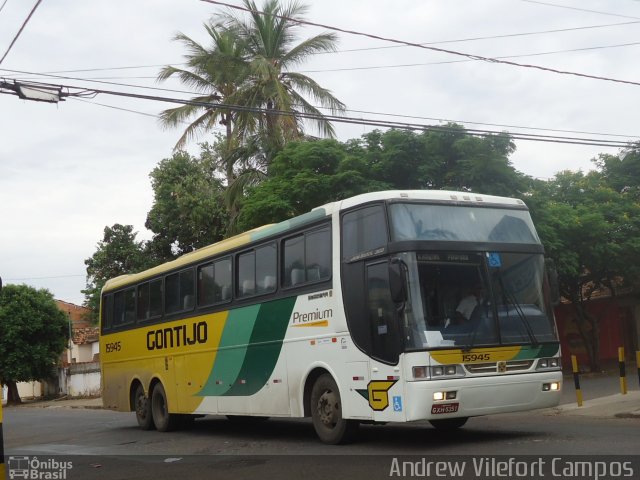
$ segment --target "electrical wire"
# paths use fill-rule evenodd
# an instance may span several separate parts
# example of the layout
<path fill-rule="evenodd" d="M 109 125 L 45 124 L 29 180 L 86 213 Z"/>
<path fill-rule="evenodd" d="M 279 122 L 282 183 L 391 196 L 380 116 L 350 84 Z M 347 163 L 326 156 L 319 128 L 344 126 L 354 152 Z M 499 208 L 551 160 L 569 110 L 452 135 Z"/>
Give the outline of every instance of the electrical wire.
<path fill-rule="evenodd" d="M 8 1 L 9 0 L 4 0 L 4 1 L 0 7 L 0 11 L 1 13 L 7 3 Z"/>
<path fill-rule="evenodd" d="M 446 126 L 437 126 L 412 123 L 386 121 L 353 117 L 343 117 L 335 115 L 319 115 L 311 113 L 275 110 L 269 110 L 261 108 L 236 105 L 189 100 L 132 93 L 97 89 L 91 89 L 97 94 L 101 94 L 157 101 L 177 104 L 199 106 L 212 109 L 234 110 L 232 111 L 295 117 L 300 119 L 317 120 L 322 120 L 331 122 L 364 125 L 385 128 L 395 128 L 418 131 L 432 131 L 450 133 L 460 133 L 459 129 Z M 509 137 L 515 140 L 526 140 L 553 143 L 573 144 L 624 148 L 629 146 L 633 141 L 625 142 L 621 141 L 592 138 L 531 134 L 520 132 L 509 132 Z M 465 133 L 481 137 L 490 137 L 507 134 L 506 132 L 478 129 L 472 129 L 464 128 Z M 81 89 L 81 87 L 66 85 L 55 85 L 55 87 L 64 88 L 71 90 L 76 89 Z"/>
<path fill-rule="evenodd" d="M 640 17 L 630 16 L 599 11 L 586 9 L 582 8 L 563 5 L 556 4 L 534 0 L 521 0 L 522 2 L 547 6 L 585 12 L 592 13 L 609 16 L 613 16 L 623 18 L 628 18 L 633 19 L 640 20 Z"/>
<path fill-rule="evenodd" d="M 279 18 L 290 21 L 297 24 L 318 27 L 343 33 L 403 45 L 465 57 L 470 59 L 492 63 L 532 69 L 546 72 L 617 83 L 640 86 L 640 82 L 633 81 L 569 71 L 529 64 L 525 64 L 457 51 L 424 45 L 417 43 L 361 32 L 293 18 L 281 15 L 272 14 L 273 16 Z M 262 15 L 268 15 L 264 12 L 216 0 L 199 0 L 203 2 L 227 7 L 233 9 L 251 13 L 256 13 Z"/>
<path fill-rule="evenodd" d="M 508 38 L 526 36 L 582 30 L 636 24 L 640 23 L 640 20 L 610 24 L 595 25 L 589 26 L 577 27 L 539 31 L 497 35 L 478 37 L 472 37 L 464 39 L 425 42 L 421 42 L 420 45 L 434 45 L 452 43 L 457 43 L 484 40 Z M 404 45 L 391 45 L 389 46 L 369 47 L 339 50 L 332 52 L 315 52 L 315 54 L 320 54 L 343 53 L 377 50 L 400 48 L 407 47 Z"/>
<path fill-rule="evenodd" d="M 355 67 L 351 67 L 328 69 L 300 70 L 299 73 L 328 73 L 344 71 L 353 71 L 383 69 L 401 68 L 425 66 L 450 64 L 470 62 L 474 60 L 466 59 L 464 60 L 454 60 L 420 63 L 402 64 L 378 65 Z M 569 53 L 635 46 L 640 45 L 640 41 L 631 43 L 577 48 L 561 50 L 502 56 L 498 56 L 492 57 L 497 59 L 512 58 L 519 58 L 550 55 L 564 53 Z M 127 79 L 131 80 L 136 79 L 156 79 L 156 76 L 111 76 L 109 77 L 67 77 L 79 80 L 116 80 Z M 23 81 L 32 80 L 27 77 L 14 77 Z M 38 73 L 38 75 L 49 77 L 48 73 Z M 58 77 L 52 76 L 52 78 L 60 78 Z M 183 91 L 179 93 L 187 93 Z"/>
<path fill-rule="evenodd" d="M 34 6 L 25 20 L 17 33 L 10 44 L 8 48 L 0 60 L 0 64 L 2 63 L 14 45 L 34 13 L 42 1 L 43 0 L 38 0 Z"/>
<path fill-rule="evenodd" d="M 570 130 L 554 129 L 538 127 L 519 126 L 515 125 L 487 123 L 456 119 L 444 119 L 440 117 L 411 116 L 399 114 L 346 109 L 345 112 L 361 113 L 373 115 L 402 118 L 408 118 L 422 120 L 428 120 L 452 122 L 466 124 L 493 126 L 509 128 L 515 128 L 527 130 L 546 131 L 560 133 L 571 133 L 604 136 L 620 137 L 625 138 L 634 137 L 634 135 L 593 132 L 589 132 Z M 196 95 L 199 93 L 193 92 L 186 92 L 178 90 L 165 89 L 150 87 L 145 87 L 148 89 L 154 89 L 176 93 L 187 93 L 191 95 Z M 56 77 L 69 80 L 84 80 L 81 78 L 58 76 Z M 29 75 L 47 75 L 34 72 L 25 72 L 20 72 Z M 120 86 L 129 86 L 131 85 L 112 82 L 107 83 Z M 0 68 L 0 71 L 8 71 L 17 72 L 14 70 L 9 70 Z M 320 106 L 316 106 L 316 108 L 328 110 Z M 4 92 L 0 91 L 0 93 L 12 93 L 10 92 Z M 104 107 L 111 107 L 105 104 Z M 134 111 L 132 113 L 142 113 Z"/>
<path fill-rule="evenodd" d="M 425 66 L 450 64 L 471 62 L 478 60 L 465 59 L 463 60 L 453 60 L 432 62 L 405 64 L 381 65 L 374 66 L 350 67 L 331 69 L 302 70 L 298 73 L 330 73 L 344 71 L 352 71 L 380 69 L 401 68 Z M 588 51 L 603 49 L 616 48 L 640 45 L 640 42 L 629 43 L 603 46 L 585 47 L 563 50 L 513 55 L 497 56 L 491 57 L 497 59 L 520 58 L 551 55 L 555 54 Z"/>

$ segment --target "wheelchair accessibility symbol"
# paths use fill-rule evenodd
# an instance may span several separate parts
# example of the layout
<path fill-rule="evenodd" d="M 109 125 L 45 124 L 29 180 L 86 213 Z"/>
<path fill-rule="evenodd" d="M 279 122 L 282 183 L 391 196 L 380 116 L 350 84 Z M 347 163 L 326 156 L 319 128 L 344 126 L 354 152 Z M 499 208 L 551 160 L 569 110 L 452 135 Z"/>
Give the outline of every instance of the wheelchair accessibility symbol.
<path fill-rule="evenodd" d="M 402 400 L 401 396 L 394 396 L 393 399 L 393 408 L 395 412 L 401 412 L 402 410 Z"/>

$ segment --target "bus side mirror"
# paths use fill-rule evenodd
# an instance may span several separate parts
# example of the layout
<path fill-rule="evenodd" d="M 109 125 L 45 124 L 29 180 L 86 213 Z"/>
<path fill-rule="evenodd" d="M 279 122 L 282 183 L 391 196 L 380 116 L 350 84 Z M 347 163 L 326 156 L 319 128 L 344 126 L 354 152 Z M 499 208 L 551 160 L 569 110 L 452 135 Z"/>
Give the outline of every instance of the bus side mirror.
<path fill-rule="evenodd" d="M 549 287 L 552 306 L 556 306 L 560 304 L 559 282 L 558 277 L 557 269 L 554 260 L 550 258 L 545 258 L 545 266 Z"/>
<path fill-rule="evenodd" d="M 388 269 L 389 273 L 389 282 L 391 297 L 395 303 L 402 303 L 407 301 L 406 281 L 405 278 L 403 264 L 401 260 L 396 258 L 390 260 Z"/>

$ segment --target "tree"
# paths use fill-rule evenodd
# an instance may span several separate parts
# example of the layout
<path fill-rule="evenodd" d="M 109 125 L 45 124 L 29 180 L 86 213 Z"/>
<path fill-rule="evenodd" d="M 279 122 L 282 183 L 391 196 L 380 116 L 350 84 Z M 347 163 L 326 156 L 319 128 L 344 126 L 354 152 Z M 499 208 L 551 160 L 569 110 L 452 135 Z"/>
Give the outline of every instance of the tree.
<path fill-rule="evenodd" d="M 366 164 L 361 156 L 349 154 L 346 146 L 334 140 L 324 140 L 301 142 L 291 142 L 277 155 L 269 169 L 269 177 L 259 185 L 250 190 L 244 202 L 239 219 L 239 226 L 244 230 L 268 223 L 278 222 L 306 212 L 322 204 L 369 191 L 389 188 L 389 184 L 370 179 L 366 171 Z"/>
<path fill-rule="evenodd" d="M 230 218 L 230 229 L 233 230 L 245 189 L 264 179 L 267 168 L 277 152 L 290 140 L 304 138 L 303 121 L 296 115 L 302 113 L 314 117 L 308 121 L 317 126 L 321 134 L 333 136 L 333 128 L 325 116 L 307 97 L 327 108 L 334 114 L 344 111 L 344 105 L 311 78 L 293 70 L 311 55 L 334 50 L 337 37 L 332 33 L 323 33 L 297 43 L 295 31 L 307 8 L 297 3 L 282 7 L 277 0 L 269 0 L 259 9 L 253 1 L 245 0 L 245 7 L 251 11 L 248 20 L 225 12 L 204 26 L 211 41 L 209 47 L 202 46 L 184 34 L 177 35 L 176 39 L 184 44 L 188 51 L 186 69 L 167 67 L 162 70 L 158 78 L 163 81 L 175 75 L 187 86 L 197 90 L 201 95 L 192 99 L 199 103 L 166 110 L 160 115 L 164 126 L 175 126 L 194 117 L 175 147 L 180 149 L 190 137 L 212 130 L 218 121 L 225 126 L 225 140 L 212 152 L 218 167 L 224 170 L 228 192 L 225 198 Z M 216 102 L 223 102 L 218 108 Z"/>
<path fill-rule="evenodd" d="M 560 293 L 572 305 L 577 327 L 583 340 L 592 371 L 599 370 L 599 343 L 601 323 L 607 312 L 606 308 L 598 312 L 588 309 L 587 304 L 593 297 L 595 293 L 604 291 L 610 293 L 608 306 L 612 304 L 619 289 L 635 281 L 640 270 L 640 206 L 629 193 L 615 191 L 607 185 L 600 171 L 587 174 L 566 171 L 560 173 L 552 180 L 538 186 L 529 203 L 535 223 L 548 256 L 554 259 L 558 270 Z"/>
<path fill-rule="evenodd" d="M 289 143 L 275 158 L 268 169 L 268 179 L 249 191 L 240 214 L 240 227 L 244 229 L 270 222 L 280 221 L 306 212 L 319 205 L 365 192 L 387 189 L 452 189 L 500 195 L 518 196 L 526 189 L 525 177 L 511 166 L 508 157 L 513 150 L 513 144 L 507 135 L 479 138 L 468 135 L 463 127 L 453 125 L 446 131 L 423 132 L 419 133 L 400 130 L 374 131 L 342 144 L 334 140 L 325 140 Z"/>
<path fill-rule="evenodd" d="M 209 133 L 220 124 L 224 126 L 225 132 L 224 141 L 220 143 L 218 165 L 225 175 L 228 186 L 235 180 L 234 166 L 237 159 L 233 154 L 238 147 L 238 135 L 234 135 L 235 118 L 244 113 L 223 107 L 213 108 L 208 105 L 222 101 L 228 102 L 246 78 L 249 66 L 247 61 L 244 44 L 236 33 L 220 24 L 210 22 L 204 26 L 209 38 L 210 46 L 204 46 L 182 33 L 177 34 L 173 39 L 181 42 L 188 52 L 185 56 L 188 69 L 166 66 L 157 77 L 161 82 L 176 75 L 184 85 L 199 92 L 200 96 L 192 98 L 195 104 L 189 104 L 163 111 L 160 116 L 162 124 L 166 127 L 174 127 L 193 119 L 177 142 L 175 148 L 177 150 L 184 148 L 188 140 L 195 138 L 204 133 Z"/>
<path fill-rule="evenodd" d="M 0 293 L 0 383 L 8 386 L 8 404 L 22 403 L 16 385 L 20 381 L 39 380 L 50 377 L 59 358 L 67 345 L 69 326 L 67 317 L 57 306 L 51 293 L 44 289 L 37 290 L 25 285 L 6 285 Z"/>
<path fill-rule="evenodd" d="M 138 272 L 153 265 L 154 259 L 147 254 L 145 242 L 135 240 L 137 233 L 132 230 L 134 226 L 115 224 L 111 227 L 105 227 L 102 241 L 98 242 L 96 252 L 89 258 L 85 260 L 87 271 L 86 289 L 81 292 L 85 295 L 84 306 L 90 308 L 92 312 L 92 320 L 96 323 L 98 318 L 101 290 L 107 280 L 125 274 Z"/>
<path fill-rule="evenodd" d="M 149 246 L 159 261 L 166 261 L 179 255 L 213 243 L 222 239 L 227 230 L 228 217 L 224 203 L 224 187 L 221 180 L 215 176 L 215 168 L 211 161 L 210 156 L 204 155 L 199 159 L 181 151 L 168 158 L 161 161 L 150 174 L 154 196 L 154 203 L 147 215 L 145 226 L 155 234 Z"/>

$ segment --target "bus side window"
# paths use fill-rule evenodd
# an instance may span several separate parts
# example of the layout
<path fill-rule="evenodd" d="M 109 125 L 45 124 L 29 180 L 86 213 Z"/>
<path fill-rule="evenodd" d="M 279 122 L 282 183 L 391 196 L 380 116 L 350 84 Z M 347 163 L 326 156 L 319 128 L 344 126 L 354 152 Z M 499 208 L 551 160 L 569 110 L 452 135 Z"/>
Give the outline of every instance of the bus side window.
<path fill-rule="evenodd" d="M 142 321 L 149 319 L 149 282 L 146 282 L 137 286 L 137 320 Z"/>
<path fill-rule="evenodd" d="M 283 243 L 283 287 L 289 287 L 300 284 L 317 282 L 331 278 L 331 234 L 329 228 L 324 228 L 286 239 Z"/>
<path fill-rule="evenodd" d="M 102 304 L 102 333 L 111 329 L 113 318 L 113 294 L 108 294 L 103 297 Z"/>
<path fill-rule="evenodd" d="M 346 213 L 343 217 L 342 224 L 343 228 L 342 239 L 343 259 L 348 260 L 360 253 L 374 250 L 387 245 L 388 239 L 385 216 L 382 204 L 371 206 Z"/>
<path fill-rule="evenodd" d="M 194 287 L 194 269 L 190 268 L 180 272 L 169 275 L 165 278 L 165 312 L 169 314 L 193 309 L 195 304 Z"/>

